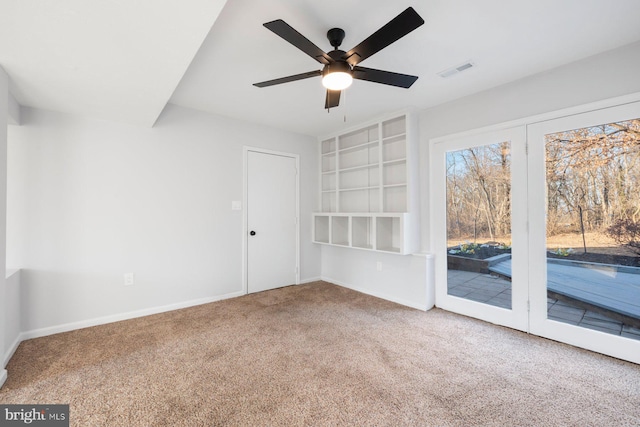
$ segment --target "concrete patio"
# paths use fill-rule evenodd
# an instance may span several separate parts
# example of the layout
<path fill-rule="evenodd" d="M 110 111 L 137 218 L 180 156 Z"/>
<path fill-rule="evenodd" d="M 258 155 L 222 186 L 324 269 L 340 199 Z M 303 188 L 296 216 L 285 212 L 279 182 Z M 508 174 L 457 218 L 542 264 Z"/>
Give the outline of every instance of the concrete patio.
<path fill-rule="evenodd" d="M 448 270 L 448 294 L 467 299 L 511 310 L 511 282 L 497 276 L 458 270 Z M 548 298 L 547 303 L 547 310 L 548 318 L 557 321 L 617 335 L 636 340 L 640 340 L 640 329 L 631 326 L 606 316 L 558 299 Z"/>

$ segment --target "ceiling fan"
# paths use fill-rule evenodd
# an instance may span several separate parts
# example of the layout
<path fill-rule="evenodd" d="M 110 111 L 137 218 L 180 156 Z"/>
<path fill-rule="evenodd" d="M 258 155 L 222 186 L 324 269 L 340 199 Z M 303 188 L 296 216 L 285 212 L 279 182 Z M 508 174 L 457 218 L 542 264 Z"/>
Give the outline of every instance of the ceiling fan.
<path fill-rule="evenodd" d="M 323 70 L 317 70 L 253 84 L 261 88 L 318 76 L 322 76 L 322 83 L 327 89 L 325 103 L 326 110 L 338 106 L 342 90 L 351 85 L 353 79 L 364 80 L 408 89 L 419 77 L 375 69 L 361 67 L 357 64 L 383 49 L 422 25 L 424 21 L 413 8 L 409 7 L 355 47 L 347 52 L 338 49 L 345 36 L 344 30 L 337 28 L 330 29 L 327 33 L 327 37 L 334 50 L 326 53 L 281 19 L 265 23 L 264 26 L 320 63 L 324 65 Z"/>

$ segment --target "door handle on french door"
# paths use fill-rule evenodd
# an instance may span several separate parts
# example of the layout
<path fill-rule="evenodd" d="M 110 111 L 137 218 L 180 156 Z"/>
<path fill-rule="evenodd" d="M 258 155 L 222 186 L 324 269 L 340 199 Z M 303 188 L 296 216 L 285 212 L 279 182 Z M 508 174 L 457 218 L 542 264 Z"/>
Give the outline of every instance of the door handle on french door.
<path fill-rule="evenodd" d="M 252 230 L 252 232 L 251 230 L 249 234 L 252 236 L 255 236 L 256 234 L 256 232 Z"/>

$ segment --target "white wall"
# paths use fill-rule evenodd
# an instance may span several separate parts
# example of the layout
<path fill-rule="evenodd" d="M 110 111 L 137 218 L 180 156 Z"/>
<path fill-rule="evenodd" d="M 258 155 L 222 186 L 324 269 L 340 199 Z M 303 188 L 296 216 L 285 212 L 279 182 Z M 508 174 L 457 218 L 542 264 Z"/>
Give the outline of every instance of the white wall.
<path fill-rule="evenodd" d="M 0 260 L 6 259 L 6 222 L 7 200 L 6 196 L 7 178 L 7 130 L 9 110 L 9 104 L 8 77 L 3 68 L 0 66 Z M 6 312 L 6 267 L 5 263 L 0 262 L 0 356 L 3 360 L 0 366 L 0 387 L 5 382 L 7 374 L 4 363 L 4 355 L 7 350 L 5 346 Z"/>
<path fill-rule="evenodd" d="M 425 311 L 434 305 L 433 293 L 428 292 L 428 288 L 433 287 L 433 258 L 425 254 L 409 255 L 401 255 L 330 246 L 323 246 L 322 259 L 322 271 L 323 279 L 339 285 Z M 381 263 L 382 269 L 378 271 L 377 262 Z"/>
<path fill-rule="evenodd" d="M 429 232 L 429 203 L 439 203 L 428 196 L 429 176 L 428 142 L 432 138 L 500 123 L 640 91 L 640 42 L 630 45 L 473 95 L 419 113 L 420 137 L 420 207 L 422 251 L 428 252 L 431 246 Z M 405 257 L 324 246 L 322 250 L 322 277 L 362 291 L 414 306 L 434 301 L 433 288 L 425 282 L 432 279 L 434 273 L 429 270 L 422 282 L 415 276 L 407 280 L 407 269 L 411 269 L 411 262 Z M 378 274 L 375 263 L 383 258 L 387 269 L 398 274 Z M 462 73 L 457 78 L 465 78 Z"/>
<path fill-rule="evenodd" d="M 4 350 L 0 357 L 3 357 L 4 367 L 7 364 L 20 343 L 22 330 L 20 292 L 20 270 L 7 270 L 5 290 L 4 307 L 5 321 Z"/>
<path fill-rule="evenodd" d="M 640 42 L 597 55 L 554 69 L 460 99 L 422 112 L 420 116 L 420 165 L 422 189 L 429 189 L 429 140 L 433 138 L 501 123 L 633 93 L 640 91 Z M 421 197 L 421 203 L 423 251 L 430 251 L 429 225 L 429 203 L 439 202 L 427 197 Z"/>
<path fill-rule="evenodd" d="M 144 128 L 30 109 L 22 109 L 22 126 L 10 128 L 9 266 L 21 269 L 22 328 L 34 336 L 187 304 L 240 294 L 242 290 L 242 211 L 231 211 L 232 200 L 242 200 L 243 182 L 243 147 L 247 145 L 300 154 L 301 167 L 301 281 L 320 277 L 319 249 L 311 243 L 311 213 L 315 208 L 318 173 L 316 144 L 313 138 L 214 116 L 169 104 L 153 129 Z M 136 284 L 130 287 L 123 286 L 124 272 L 134 272 Z"/>

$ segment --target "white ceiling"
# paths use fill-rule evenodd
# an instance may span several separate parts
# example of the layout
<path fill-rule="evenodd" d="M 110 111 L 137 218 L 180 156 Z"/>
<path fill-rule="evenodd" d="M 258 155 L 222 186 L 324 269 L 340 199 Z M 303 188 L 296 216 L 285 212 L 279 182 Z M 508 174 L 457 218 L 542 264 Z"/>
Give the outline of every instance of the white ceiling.
<path fill-rule="evenodd" d="M 12 80 L 12 93 L 22 105 L 144 125 L 152 125 L 167 101 L 178 105 L 310 135 L 321 135 L 391 111 L 410 107 L 426 108 L 640 40 L 640 0 L 416 0 L 412 2 L 321 0 L 227 0 L 202 0 L 179 1 L 127 0 L 0 0 L 0 63 Z M 252 83 L 318 69 L 322 66 L 262 26 L 264 22 L 281 18 L 321 48 L 331 50 L 325 34 L 332 27 L 344 28 L 346 37 L 341 48 L 349 50 L 410 5 L 427 21 L 423 26 L 363 62 L 362 66 L 418 75 L 418 81 L 408 90 L 357 80 L 341 100 L 341 105 L 328 114 L 324 109 L 324 90 L 318 77 L 261 89 L 254 87 Z M 470 60 L 476 67 L 445 80 L 437 72 Z"/>
<path fill-rule="evenodd" d="M 0 0 L 0 64 L 11 78 L 11 91 L 21 105 L 152 127 L 208 33 L 224 4 L 225 0 L 134 0 Z"/>

